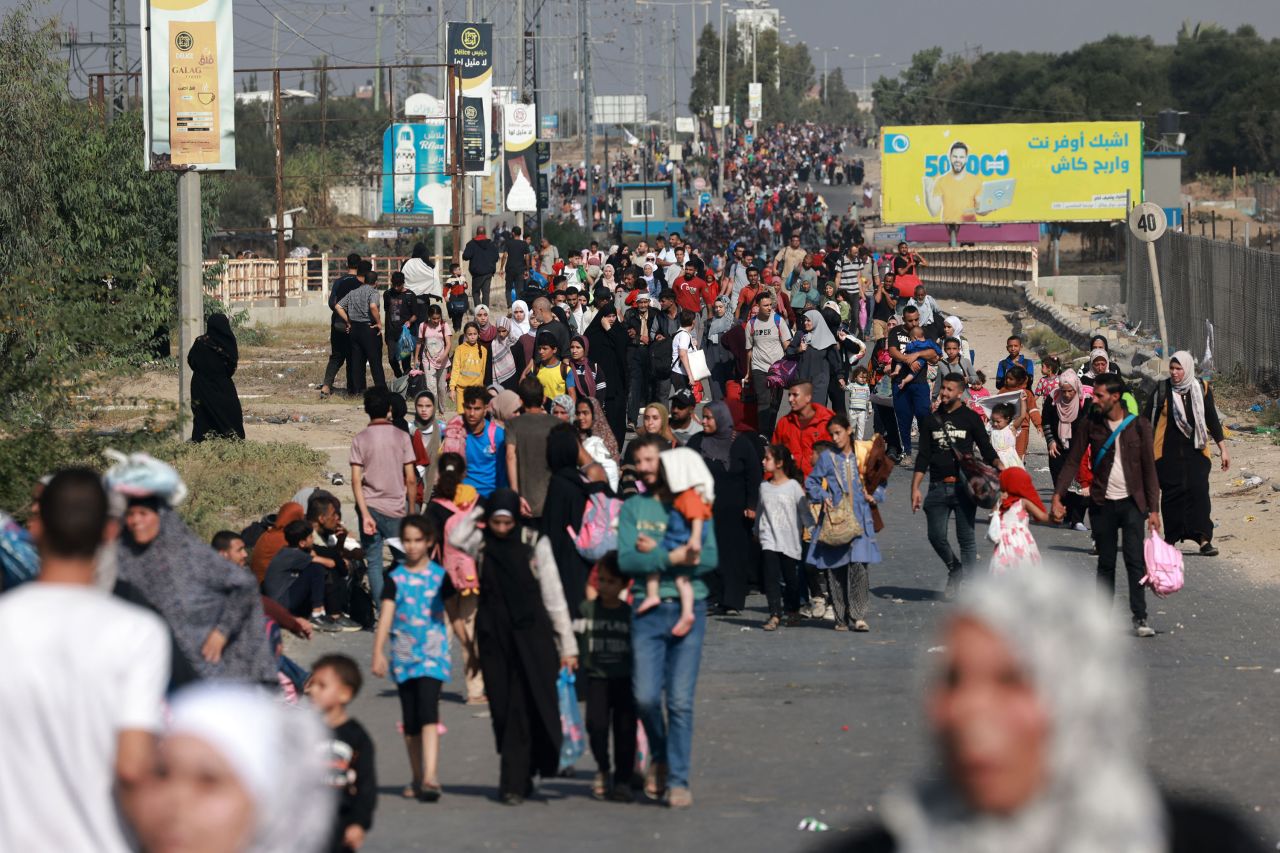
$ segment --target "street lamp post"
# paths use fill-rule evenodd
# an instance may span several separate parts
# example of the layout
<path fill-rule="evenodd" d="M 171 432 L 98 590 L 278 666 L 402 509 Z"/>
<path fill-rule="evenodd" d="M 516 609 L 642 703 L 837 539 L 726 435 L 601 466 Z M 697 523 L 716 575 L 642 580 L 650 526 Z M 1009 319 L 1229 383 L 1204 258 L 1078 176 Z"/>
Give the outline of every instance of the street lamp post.
<path fill-rule="evenodd" d="M 848 58 L 853 59 L 862 58 L 862 85 L 861 92 L 864 93 L 867 91 L 867 62 L 868 58 L 873 59 L 877 59 L 882 58 L 880 54 L 876 53 L 869 56 L 864 54 L 860 56 L 855 53 L 851 53 Z"/>

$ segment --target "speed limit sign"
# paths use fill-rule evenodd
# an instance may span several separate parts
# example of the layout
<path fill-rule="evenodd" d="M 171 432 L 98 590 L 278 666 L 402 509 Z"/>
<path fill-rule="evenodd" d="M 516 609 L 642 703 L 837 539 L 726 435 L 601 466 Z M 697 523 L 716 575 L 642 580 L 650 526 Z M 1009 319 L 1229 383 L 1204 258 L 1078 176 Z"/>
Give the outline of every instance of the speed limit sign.
<path fill-rule="evenodd" d="M 1158 205 L 1152 202 L 1145 202 L 1132 209 L 1128 221 L 1131 232 L 1140 240 L 1150 243 L 1157 241 L 1167 231 L 1167 217 L 1163 209 Z"/>

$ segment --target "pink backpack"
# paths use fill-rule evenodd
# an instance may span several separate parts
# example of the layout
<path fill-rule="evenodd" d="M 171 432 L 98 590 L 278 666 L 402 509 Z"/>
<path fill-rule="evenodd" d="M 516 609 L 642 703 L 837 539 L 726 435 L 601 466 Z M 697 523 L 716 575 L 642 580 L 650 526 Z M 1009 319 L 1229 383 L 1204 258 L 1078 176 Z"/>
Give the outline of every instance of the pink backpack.
<path fill-rule="evenodd" d="M 1147 571 L 1140 583 L 1150 587 L 1153 593 L 1160 597 L 1164 597 L 1180 590 L 1184 585 L 1183 563 L 1182 554 L 1178 549 L 1164 541 L 1153 530 L 1146 540 L 1144 546 L 1144 553 Z"/>
<path fill-rule="evenodd" d="M 585 508 L 582 523 L 577 533 L 567 525 L 566 529 L 582 557 L 594 563 L 610 551 L 617 549 L 617 532 L 622 500 L 598 492 L 591 495 Z"/>
<path fill-rule="evenodd" d="M 441 453 L 456 453 L 465 459 L 467 430 L 462 415 L 458 415 L 448 421 L 445 427 L 440 450 Z M 497 426 L 492 419 L 488 419 L 486 431 L 491 448 L 496 452 L 497 448 L 496 441 Z"/>
<path fill-rule="evenodd" d="M 463 596 L 477 593 L 479 588 L 478 572 L 475 559 L 463 551 L 450 544 L 450 536 L 472 507 L 460 508 L 451 501 L 435 497 L 433 501 L 450 510 L 451 514 L 445 524 L 442 540 L 442 564 L 449 576 L 454 587 Z"/>

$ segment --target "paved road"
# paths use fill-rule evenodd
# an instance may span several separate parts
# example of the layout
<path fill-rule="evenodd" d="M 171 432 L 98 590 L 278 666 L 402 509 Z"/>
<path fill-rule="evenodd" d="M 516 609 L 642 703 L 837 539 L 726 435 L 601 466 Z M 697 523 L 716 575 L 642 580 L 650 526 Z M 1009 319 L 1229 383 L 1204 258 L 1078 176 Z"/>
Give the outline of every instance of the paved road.
<path fill-rule="evenodd" d="M 545 785 L 545 799 L 509 809 L 494 801 L 498 767 L 488 720 L 462 705 L 458 680 L 448 687 L 441 768 L 446 797 L 436 805 L 409 804 L 397 796 L 409 773 L 397 727 L 398 703 L 388 682 L 372 681 L 353 708 L 378 744 L 382 794 L 368 850 L 569 850 L 588 849 L 694 851 L 725 843 L 740 851 L 802 850 L 816 839 L 795 829 L 801 819 L 812 815 L 839 829 L 866 819 L 887 786 L 908 777 L 926 761 L 916 692 L 947 605 L 936 599 L 944 571 L 924 539 L 923 516 L 912 517 L 907 506 L 907 477 L 899 472 L 891 484 L 889 526 L 882 534 L 885 562 L 873 570 L 872 634 L 841 634 L 815 625 L 762 633 L 764 598 L 753 596 L 742 618 L 711 620 L 698 688 L 693 780 L 694 810 L 680 814 L 647 804 L 599 804 L 589 797 L 591 761 L 585 758 L 579 778 Z M 1274 588 L 1252 586 L 1228 559 L 1189 559 L 1185 591 L 1150 607 L 1158 638 L 1138 642 L 1144 677 L 1150 688 L 1150 750 L 1158 778 L 1177 791 L 1213 791 L 1249 812 L 1270 848 L 1280 841 L 1280 745 L 1275 724 L 1280 703 L 1280 593 Z M 1035 532 L 1045 555 L 1062 560 L 1087 581 L 1092 567 L 1086 534 L 1039 527 Z M 294 655 L 304 663 L 334 648 L 354 655 L 367 668 L 369 634 L 320 637 Z M 1033 454 L 1027 461 L 1033 470 L 1046 462 Z"/>

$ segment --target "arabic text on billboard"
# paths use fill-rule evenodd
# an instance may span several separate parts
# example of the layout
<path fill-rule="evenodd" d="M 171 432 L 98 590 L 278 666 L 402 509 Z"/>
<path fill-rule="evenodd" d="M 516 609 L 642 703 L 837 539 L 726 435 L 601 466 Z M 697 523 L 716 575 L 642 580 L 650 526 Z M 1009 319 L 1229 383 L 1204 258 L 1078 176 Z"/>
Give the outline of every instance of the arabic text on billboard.
<path fill-rule="evenodd" d="M 1127 215 L 1127 202 L 1142 200 L 1142 126 L 1140 122 L 1083 122 L 1067 123 L 884 127 L 882 133 L 882 220 L 893 223 L 965 223 L 1083 221 L 1119 220 Z"/>
<path fill-rule="evenodd" d="M 452 203 L 451 178 L 446 173 L 446 128 L 443 122 L 393 124 L 384 132 L 383 149 L 383 194 L 382 213 L 393 215 L 431 215 L 435 225 L 450 221 Z"/>

